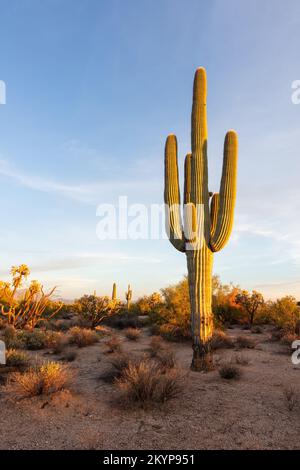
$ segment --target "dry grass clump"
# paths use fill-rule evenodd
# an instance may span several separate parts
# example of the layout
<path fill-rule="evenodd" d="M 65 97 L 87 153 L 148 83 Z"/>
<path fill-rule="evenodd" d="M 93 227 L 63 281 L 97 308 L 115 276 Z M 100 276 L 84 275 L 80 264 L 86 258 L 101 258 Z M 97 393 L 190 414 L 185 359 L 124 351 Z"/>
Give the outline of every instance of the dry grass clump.
<path fill-rule="evenodd" d="M 39 366 L 34 367 L 23 373 L 19 372 L 15 372 L 11 374 L 10 382 L 8 388 L 11 393 L 17 397 L 21 398 L 26 397 L 32 397 L 42 395 L 48 395 L 64 389 L 71 383 L 72 377 L 72 372 L 64 366 L 56 362 L 50 362 Z"/>
<path fill-rule="evenodd" d="M 32 330 L 20 331 L 17 333 L 17 337 L 22 344 L 24 349 L 33 350 L 40 350 L 46 348 L 48 334 L 49 333 L 42 330 Z"/>
<path fill-rule="evenodd" d="M 297 393 L 295 388 L 291 386 L 290 386 L 284 389 L 284 396 L 287 407 L 289 411 L 293 411 L 293 410 L 298 403 L 298 398 Z"/>
<path fill-rule="evenodd" d="M 236 337 L 236 346 L 241 349 L 254 349 L 255 347 L 255 342 L 252 338 L 245 336 L 241 336 L 243 335 Z"/>
<path fill-rule="evenodd" d="M 134 403 L 144 407 L 150 404 L 156 404 L 163 403 L 178 396 L 181 392 L 183 387 L 183 374 L 176 368 L 166 370 L 157 362 L 150 359 L 143 359 L 137 362 L 130 362 L 126 368 L 122 372 L 120 378 L 115 381 L 121 393 L 120 399 L 122 403 L 130 404 Z"/>
<path fill-rule="evenodd" d="M 141 330 L 137 328 L 127 328 L 125 332 L 125 334 L 126 338 L 132 341 L 136 341 L 140 338 L 141 334 Z"/>
<path fill-rule="evenodd" d="M 231 337 L 223 331 L 219 330 L 217 330 L 213 335 L 213 336 L 210 343 L 211 345 L 212 350 L 223 349 L 227 349 L 234 348 L 234 343 Z"/>
<path fill-rule="evenodd" d="M 21 346 L 22 348 L 22 345 L 17 335 L 17 330 L 11 325 L 7 325 L 4 329 L 4 336 L 3 338 L 7 348 L 17 348 Z"/>
<path fill-rule="evenodd" d="M 129 355 L 121 353 L 120 353 L 118 354 L 117 354 L 111 359 L 110 364 L 110 368 L 102 374 L 101 374 L 99 378 L 104 381 L 108 383 L 112 383 L 122 375 L 123 370 L 127 368 L 129 364 L 129 363 L 135 361 Z"/>
<path fill-rule="evenodd" d="M 4 339 L 5 343 L 8 348 L 20 349 L 37 350 L 44 349 L 46 342 L 48 333 L 42 330 L 37 329 L 29 330 L 16 330 L 12 325 L 8 325 L 4 331 Z"/>
<path fill-rule="evenodd" d="M 162 370 L 166 370 L 175 368 L 176 364 L 176 360 L 175 356 L 173 352 L 169 350 L 163 350 L 159 352 L 158 352 L 155 358 Z"/>
<path fill-rule="evenodd" d="M 85 328 L 81 328 L 77 326 L 76 326 L 72 328 L 71 328 L 68 335 L 68 340 L 69 344 L 73 344 L 78 346 L 79 348 L 84 347 L 92 345 L 98 342 L 98 336 L 96 332 L 90 329 Z"/>
<path fill-rule="evenodd" d="M 231 363 L 225 363 L 220 367 L 219 372 L 219 374 L 221 378 L 228 380 L 236 380 L 240 378 L 241 376 L 241 372 L 239 368 Z"/>
<path fill-rule="evenodd" d="M 52 353 L 56 354 L 60 354 L 64 349 L 67 345 L 68 341 L 66 335 L 61 332 L 48 332 L 48 333 L 45 339 L 45 344 L 46 348 L 50 349 Z"/>
<path fill-rule="evenodd" d="M 23 369 L 29 366 L 30 359 L 26 352 L 14 349 L 8 349 L 6 352 L 6 366 L 11 367 Z"/>
<path fill-rule="evenodd" d="M 105 344 L 107 346 L 107 350 L 106 353 L 120 353 L 121 351 L 121 341 L 117 336 L 113 336 L 113 337 L 106 341 Z"/>
<path fill-rule="evenodd" d="M 162 338 L 159 336 L 153 336 L 150 341 L 149 348 L 149 353 L 151 357 L 156 357 L 158 353 L 164 349 L 164 344 Z"/>
<path fill-rule="evenodd" d="M 191 339 L 191 332 L 189 327 L 187 326 L 181 326 L 174 324 L 170 323 L 166 323 L 159 326 L 159 330 L 158 332 L 165 340 L 173 342 L 178 342 L 187 341 Z"/>

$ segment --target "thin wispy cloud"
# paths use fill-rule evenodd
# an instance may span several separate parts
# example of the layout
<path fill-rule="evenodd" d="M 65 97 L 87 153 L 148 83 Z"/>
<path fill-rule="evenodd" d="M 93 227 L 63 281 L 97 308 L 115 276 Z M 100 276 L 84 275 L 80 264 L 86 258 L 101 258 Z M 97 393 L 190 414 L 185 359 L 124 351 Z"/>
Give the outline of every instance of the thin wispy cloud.
<path fill-rule="evenodd" d="M 90 191 L 88 187 L 77 185 L 68 185 L 61 183 L 49 180 L 44 178 L 23 173 L 12 167 L 6 160 L 0 159 L 0 175 L 2 175 L 11 178 L 22 186 L 33 190 L 60 194 L 64 196 L 69 197 L 73 199 L 77 199 L 84 202 L 89 202 L 90 198 Z"/>
<path fill-rule="evenodd" d="M 21 186 L 22 186 L 31 190 L 57 194 L 78 201 L 89 204 L 97 204 L 106 195 L 108 191 L 116 190 L 120 196 L 136 190 L 137 195 L 141 189 L 142 190 L 148 189 L 153 191 L 153 188 L 160 185 L 157 180 L 148 181 L 130 180 L 125 181 L 107 180 L 99 182 L 92 182 L 89 184 L 68 184 L 51 180 L 46 178 L 41 177 L 24 173 L 12 166 L 7 160 L 1 159 L 0 162 L 0 175 L 8 177 L 12 179 Z"/>
<path fill-rule="evenodd" d="M 52 259 L 46 258 L 41 262 L 31 264 L 30 268 L 32 273 L 48 272 L 53 271 L 62 271 L 83 268 L 99 267 L 100 266 L 99 262 L 105 263 L 106 262 L 113 266 L 117 263 L 127 263 L 158 264 L 162 262 L 158 257 L 144 256 L 133 256 L 125 253 L 111 252 L 104 253 L 96 252 L 91 252 L 59 257 Z M 7 269 L 0 270 L 0 275 L 7 275 Z"/>

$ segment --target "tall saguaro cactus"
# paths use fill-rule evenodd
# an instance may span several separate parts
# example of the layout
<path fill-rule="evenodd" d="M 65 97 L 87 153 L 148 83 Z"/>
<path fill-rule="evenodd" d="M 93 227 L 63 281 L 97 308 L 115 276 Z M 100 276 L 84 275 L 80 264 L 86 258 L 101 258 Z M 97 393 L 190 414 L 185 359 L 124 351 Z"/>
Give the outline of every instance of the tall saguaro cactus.
<path fill-rule="evenodd" d="M 212 301 L 212 279 L 213 253 L 221 250 L 227 242 L 232 231 L 236 193 L 237 156 L 238 152 L 238 141 L 236 132 L 231 130 L 225 135 L 223 168 L 219 195 L 210 193 L 208 187 L 207 138 L 206 96 L 207 92 L 206 72 L 204 68 L 198 68 L 195 74 L 193 93 L 193 100 L 191 124 L 191 139 L 192 153 L 187 155 L 185 159 L 185 170 L 183 224 L 181 214 L 177 154 L 177 140 L 175 135 L 169 135 L 166 142 L 165 151 L 165 188 L 164 197 L 165 201 L 167 230 L 170 241 L 177 250 L 186 254 L 187 260 L 189 288 L 191 311 L 191 321 L 193 344 L 193 353 L 192 370 L 209 370 L 213 364 L 210 349 L 210 342 L 213 332 Z"/>
<path fill-rule="evenodd" d="M 116 302 L 117 298 L 117 290 L 116 283 L 113 283 L 112 296 L 112 301 Z"/>
<path fill-rule="evenodd" d="M 130 306 L 132 298 L 132 290 L 130 284 L 128 286 L 127 292 L 125 292 L 125 296 L 127 303 L 127 310 L 131 309 L 130 308 Z"/>

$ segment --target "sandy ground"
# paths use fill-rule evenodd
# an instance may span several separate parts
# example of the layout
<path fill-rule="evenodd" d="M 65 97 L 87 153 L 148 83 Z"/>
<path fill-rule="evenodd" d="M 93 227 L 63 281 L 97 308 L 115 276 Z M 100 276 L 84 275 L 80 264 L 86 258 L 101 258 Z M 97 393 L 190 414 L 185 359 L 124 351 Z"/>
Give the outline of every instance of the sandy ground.
<path fill-rule="evenodd" d="M 185 388 L 180 398 L 175 399 L 162 407 L 145 411 L 122 409 L 111 401 L 117 393 L 115 386 L 104 382 L 98 378 L 109 365 L 110 355 L 105 354 L 104 339 L 94 346 L 78 349 L 78 358 L 69 365 L 76 371 L 75 383 L 70 392 L 64 391 L 50 397 L 42 397 L 12 401 L 5 391 L 4 386 L 0 386 L 0 449 L 188 449 L 299 449 L 300 423 L 300 396 L 298 403 L 291 412 L 287 406 L 284 390 L 291 385 L 300 394 L 300 366 L 294 366 L 280 344 L 268 342 L 268 333 L 256 334 L 236 328 L 228 331 L 231 336 L 244 335 L 256 340 L 257 344 L 255 350 L 220 350 L 215 355 L 216 361 L 222 361 L 242 354 L 250 360 L 250 365 L 242 366 L 242 378 L 237 381 L 227 381 L 220 378 L 217 370 L 206 374 L 189 371 L 185 383 Z M 142 354 L 151 340 L 145 329 L 138 342 L 129 342 L 121 332 L 116 333 L 123 339 L 123 350 Z M 167 343 L 173 349 L 181 367 L 188 371 L 191 358 L 191 345 Z M 60 357 L 39 352 L 46 359 L 56 359 Z"/>

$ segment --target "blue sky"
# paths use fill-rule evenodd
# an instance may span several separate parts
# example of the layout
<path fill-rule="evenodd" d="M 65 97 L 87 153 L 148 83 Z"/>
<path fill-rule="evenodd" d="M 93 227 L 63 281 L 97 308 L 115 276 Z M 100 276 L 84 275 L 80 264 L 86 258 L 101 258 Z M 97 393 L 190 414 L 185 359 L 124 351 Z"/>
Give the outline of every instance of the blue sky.
<path fill-rule="evenodd" d="M 300 198 L 299 177 L 300 105 L 291 104 L 292 82 L 300 78 L 300 2 L 295 0 L 213 0 L 209 2 L 202 0 L 43 0 L 1 0 L 0 57 L 0 77 L 7 85 L 7 105 L 0 105 L 0 186 L 2 205 L 0 229 L 1 256 L 0 275 L 5 278 L 12 264 L 26 263 L 31 267 L 32 277 L 40 279 L 47 286 L 57 285 L 62 296 L 72 298 L 96 289 L 99 294 L 109 294 L 114 280 L 118 283 L 120 297 L 131 282 L 135 296 L 151 292 L 180 279 L 186 271 L 185 257 L 174 250 L 167 240 L 99 240 L 96 235 L 96 208 L 99 203 L 115 203 L 119 195 L 127 195 L 130 203 L 161 203 L 163 195 L 163 158 L 165 137 L 172 132 L 178 136 L 181 170 L 184 156 L 190 147 L 190 119 L 193 75 L 197 66 L 205 66 L 208 77 L 209 164 L 211 190 L 218 191 L 222 160 L 222 147 L 226 131 L 232 127 L 238 131 L 240 144 L 237 205 L 234 232 L 228 246 L 215 256 L 215 270 L 225 282 L 233 282 L 247 288 L 261 290 L 269 298 L 291 293 L 300 299 Z"/>

